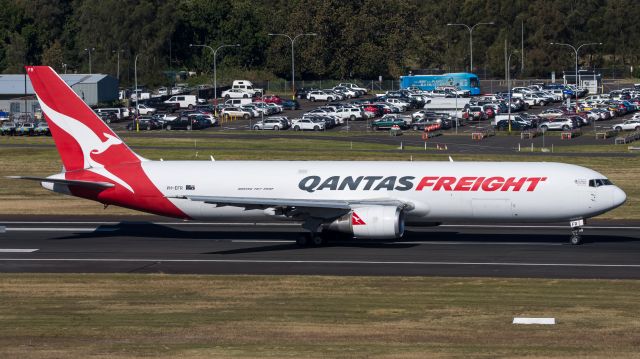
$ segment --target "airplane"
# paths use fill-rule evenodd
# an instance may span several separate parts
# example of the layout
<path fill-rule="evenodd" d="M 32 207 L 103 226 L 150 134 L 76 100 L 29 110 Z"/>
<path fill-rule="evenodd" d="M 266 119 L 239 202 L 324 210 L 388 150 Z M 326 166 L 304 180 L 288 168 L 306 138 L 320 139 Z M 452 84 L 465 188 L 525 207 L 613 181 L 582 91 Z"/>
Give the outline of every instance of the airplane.
<path fill-rule="evenodd" d="M 46 177 L 15 176 L 11 178 L 39 181 L 44 188 L 55 192 L 159 215 L 188 220 L 253 219 L 268 217 L 299 221 L 307 233 L 298 240 L 298 245 L 321 245 L 330 233 L 364 239 L 397 239 L 402 237 L 406 225 L 429 226 L 449 221 L 498 222 L 547 222 L 568 221 L 571 231 L 570 244 L 580 244 L 585 219 L 604 213 L 623 204 L 627 195 L 603 175 L 590 169 L 570 164 L 539 162 L 469 162 L 437 161 L 394 162 L 388 161 L 152 161 L 136 154 L 83 102 L 52 68 L 45 66 L 26 66 L 27 71 L 63 164 L 62 172 Z"/>

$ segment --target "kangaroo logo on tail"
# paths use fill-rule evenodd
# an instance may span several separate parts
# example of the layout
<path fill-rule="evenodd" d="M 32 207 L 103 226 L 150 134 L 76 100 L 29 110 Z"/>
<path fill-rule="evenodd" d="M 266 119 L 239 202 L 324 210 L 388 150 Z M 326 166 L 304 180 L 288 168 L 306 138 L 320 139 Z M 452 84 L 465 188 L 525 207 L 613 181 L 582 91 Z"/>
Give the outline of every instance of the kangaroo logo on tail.
<path fill-rule="evenodd" d="M 134 192 L 130 185 L 114 174 L 105 169 L 103 164 L 93 159 L 91 155 L 101 154 L 107 151 L 110 147 L 124 144 L 119 138 L 107 133 L 102 134 L 108 139 L 104 142 L 93 130 L 78 120 L 56 111 L 46 104 L 42 99 L 38 97 L 42 110 L 49 120 L 61 129 L 74 138 L 81 148 L 83 155 L 85 169 L 106 177 L 118 183 L 133 193 Z"/>

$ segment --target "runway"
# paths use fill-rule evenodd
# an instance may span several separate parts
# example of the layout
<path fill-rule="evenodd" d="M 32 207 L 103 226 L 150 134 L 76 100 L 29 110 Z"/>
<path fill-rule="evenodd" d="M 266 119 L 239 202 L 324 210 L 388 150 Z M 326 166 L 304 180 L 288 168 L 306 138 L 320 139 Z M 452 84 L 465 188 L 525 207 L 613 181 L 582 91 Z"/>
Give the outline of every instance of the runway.
<path fill-rule="evenodd" d="M 583 246 L 568 245 L 569 229 L 563 225 L 469 225 L 457 224 L 425 228 L 408 228 L 404 238 L 397 241 L 375 241 L 353 240 L 332 242 L 323 247 L 297 247 L 294 240 L 303 232 L 298 225 L 287 223 L 208 223 L 165 221 L 147 221 L 143 222 L 71 220 L 62 222 L 41 220 L 0 222 L 0 272 L 79 272 L 232 274 L 375 275 L 404 276 L 462 276 L 573 278 L 640 278 L 640 227 L 631 223 L 597 224 L 585 227 Z"/>

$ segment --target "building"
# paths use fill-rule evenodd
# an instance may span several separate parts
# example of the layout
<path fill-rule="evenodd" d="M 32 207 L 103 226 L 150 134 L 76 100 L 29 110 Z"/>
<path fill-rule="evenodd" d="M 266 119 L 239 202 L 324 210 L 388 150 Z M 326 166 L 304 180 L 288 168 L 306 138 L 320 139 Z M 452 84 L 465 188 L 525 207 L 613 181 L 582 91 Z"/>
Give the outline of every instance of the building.
<path fill-rule="evenodd" d="M 574 84 L 578 83 L 579 87 L 588 89 L 589 94 L 596 94 L 601 93 L 600 89 L 602 89 L 602 74 L 591 71 L 583 70 L 579 70 L 578 75 L 577 82 L 576 79 L 576 75 L 575 71 L 567 71 L 563 72 L 563 76 L 564 84 Z"/>
<path fill-rule="evenodd" d="M 102 103 L 106 103 L 118 100 L 118 88 L 119 84 L 117 79 L 109 75 L 101 74 L 65 74 L 59 76 L 74 90 L 77 95 L 85 101 L 88 105 L 92 106 Z M 5 111 L 13 114 L 26 112 L 32 114 L 39 110 L 39 105 L 36 98 L 28 76 L 21 74 L 9 74 L 5 75 L 0 75 L 0 111 Z"/>

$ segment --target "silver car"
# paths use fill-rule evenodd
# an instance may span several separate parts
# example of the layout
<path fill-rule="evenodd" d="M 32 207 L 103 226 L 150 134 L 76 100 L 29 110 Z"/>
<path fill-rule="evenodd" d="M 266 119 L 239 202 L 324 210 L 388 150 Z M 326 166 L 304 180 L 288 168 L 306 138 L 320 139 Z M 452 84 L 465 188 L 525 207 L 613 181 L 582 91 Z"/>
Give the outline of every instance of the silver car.
<path fill-rule="evenodd" d="M 252 126 L 253 130 L 272 130 L 277 131 L 282 129 L 286 129 L 286 126 L 281 119 L 277 118 L 268 118 L 257 122 Z"/>

